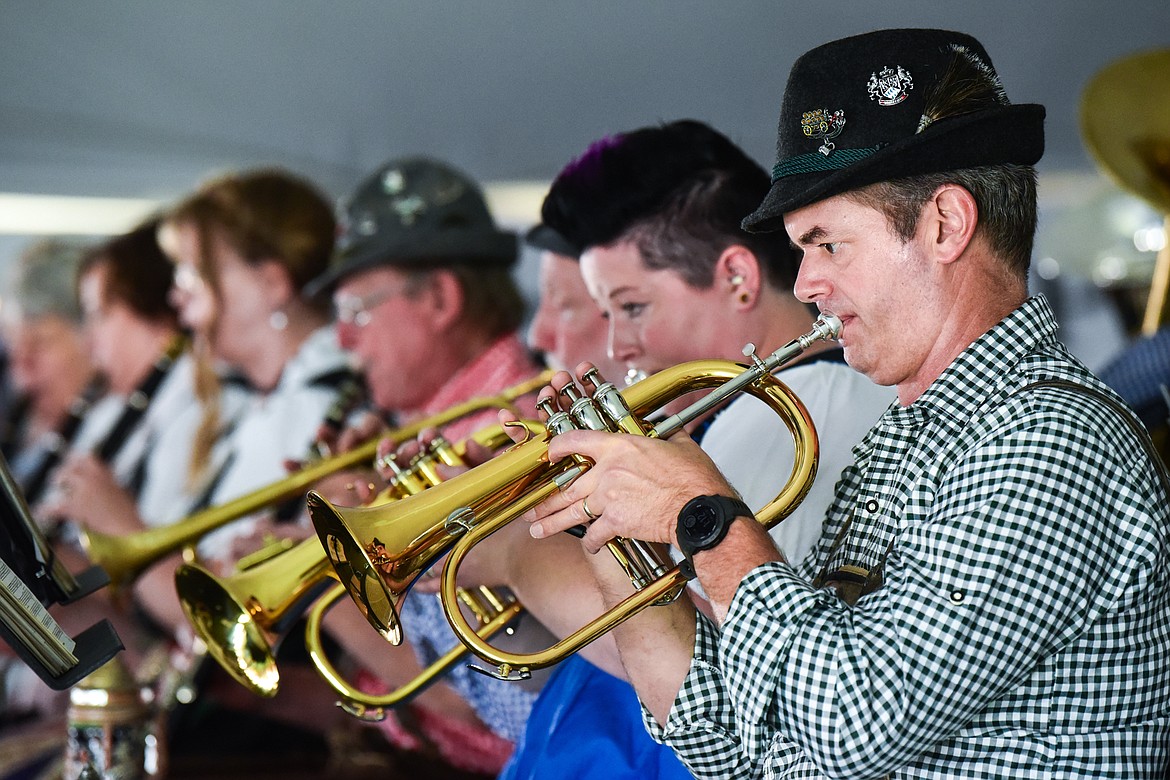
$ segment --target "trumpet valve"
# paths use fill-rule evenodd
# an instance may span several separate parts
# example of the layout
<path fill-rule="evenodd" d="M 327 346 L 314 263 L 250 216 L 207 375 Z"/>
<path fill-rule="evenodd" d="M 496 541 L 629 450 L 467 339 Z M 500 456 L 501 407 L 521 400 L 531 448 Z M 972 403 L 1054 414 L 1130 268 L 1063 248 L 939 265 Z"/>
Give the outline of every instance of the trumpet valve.
<path fill-rule="evenodd" d="M 375 465 L 380 468 L 390 471 L 394 476 L 401 475 L 404 471 L 398 462 L 396 454 L 391 452 L 380 457 L 375 461 Z"/>
<path fill-rule="evenodd" d="M 605 382 L 596 366 L 592 366 L 579 376 L 582 383 L 586 383 L 593 387 L 594 391 L 601 387 Z"/>
<path fill-rule="evenodd" d="M 540 400 L 537 404 L 538 408 L 547 416 L 546 428 L 553 436 L 577 428 L 568 412 L 560 411 L 555 405 L 555 400 L 549 396 Z"/>
<path fill-rule="evenodd" d="M 575 384 L 571 383 L 562 388 L 561 393 L 569 402 L 569 414 L 577 424 L 577 427 L 589 430 L 610 430 L 600 411 L 594 404 L 591 398 L 582 394 Z"/>
<path fill-rule="evenodd" d="M 756 345 L 750 341 L 742 348 L 742 354 L 747 358 L 749 358 L 754 366 L 763 373 L 768 373 L 767 365 L 756 355 Z"/>
<path fill-rule="evenodd" d="M 420 490 L 439 484 L 442 480 L 436 469 L 438 458 L 433 451 L 428 449 L 412 458 L 409 465 L 409 472 L 417 482 Z"/>
<path fill-rule="evenodd" d="M 634 413 L 614 384 L 607 381 L 597 386 L 593 396 L 594 403 L 610 422 L 610 429 L 633 434 L 644 435 L 649 433 L 649 427 L 641 420 Z"/>
<path fill-rule="evenodd" d="M 434 438 L 428 446 L 428 450 L 437 461 L 449 466 L 460 466 L 465 465 L 464 461 L 454 446 L 444 437 L 440 435 Z"/>

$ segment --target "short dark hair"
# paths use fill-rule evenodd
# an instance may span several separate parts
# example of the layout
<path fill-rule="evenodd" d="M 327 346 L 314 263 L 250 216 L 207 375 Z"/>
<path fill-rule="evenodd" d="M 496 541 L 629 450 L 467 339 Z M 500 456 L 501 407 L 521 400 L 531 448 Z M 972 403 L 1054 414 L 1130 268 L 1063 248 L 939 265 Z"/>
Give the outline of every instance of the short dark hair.
<path fill-rule="evenodd" d="M 770 182 L 766 172 L 723 134 L 696 120 L 681 120 L 642 128 L 598 140 L 559 173 L 542 205 L 542 222 L 578 247 L 606 246 L 620 240 L 633 240 L 649 269 L 674 269 L 692 286 L 706 288 L 713 282 L 714 265 L 720 253 L 731 245 L 743 245 L 757 255 L 769 283 L 778 288 L 792 288 L 800 262 L 783 234 L 750 234 L 739 226 L 745 214 L 753 210 L 769 190 Z"/>
<path fill-rule="evenodd" d="M 173 327 L 178 326 L 178 313 L 169 298 L 175 268 L 158 243 L 157 234 L 161 219 L 153 218 L 129 232 L 112 238 L 88 250 L 84 256 L 77 272 L 78 283 L 90 271 L 99 268 L 106 269 L 105 295 L 107 299 L 119 301 L 141 317 Z"/>
<path fill-rule="evenodd" d="M 943 184 L 957 184 L 972 194 L 978 209 L 977 234 L 982 234 L 992 250 L 1018 278 L 1026 279 L 1030 263 L 1037 222 L 1037 175 L 1033 166 L 1004 164 L 913 176 L 874 184 L 844 194 L 848 198 L 881 211 L 896 235 L 905 243 L 915 234 L 923 205 Z"/>

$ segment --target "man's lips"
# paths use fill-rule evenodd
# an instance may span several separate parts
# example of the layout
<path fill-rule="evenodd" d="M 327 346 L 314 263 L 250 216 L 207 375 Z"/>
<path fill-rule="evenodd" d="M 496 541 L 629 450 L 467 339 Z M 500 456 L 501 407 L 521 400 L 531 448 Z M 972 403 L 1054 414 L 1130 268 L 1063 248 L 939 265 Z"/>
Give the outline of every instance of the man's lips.
<path fill-rule="evenodd" d="M 834 312 L 840 321 L 841 326 L 837 341 L 844 344 L 847 330 L 850 323 L 854 321 L 855 317 L 838 312 Z"/>

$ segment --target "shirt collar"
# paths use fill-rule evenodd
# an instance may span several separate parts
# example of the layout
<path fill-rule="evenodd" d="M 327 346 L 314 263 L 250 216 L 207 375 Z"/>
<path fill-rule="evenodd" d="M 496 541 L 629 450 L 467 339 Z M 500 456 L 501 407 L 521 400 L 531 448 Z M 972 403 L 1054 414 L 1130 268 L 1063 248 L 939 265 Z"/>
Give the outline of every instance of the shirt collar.
<path fill-rule="evenodd" d="M 932 417 L 942 416 L 964 421 L 988 397 L 1002 388 L 1013 371 L 1027 355 L 1041 344 L 1054 342 L 1057 325 L 1053 311 L 1043 295 L 1031 297 L 962 352 L 925 391 L 920 397 L 907 407 L 892 406 L 889 420 L 895 424 L 912 427 L 920 425 Z"/>
<path fill-rule="evenodd" d="M 455 372 L 433 396 L 417 410 L 402 413 L 404 419 L 414 419 L 421 416 L 428 416 L 445 410 L 455 404 L 483 394 L 492 394 L 518 381 L 516 377 L 532 376 L 533 366 L 530 354 L 514 332 L 499 338 L 478 356 Z"/>

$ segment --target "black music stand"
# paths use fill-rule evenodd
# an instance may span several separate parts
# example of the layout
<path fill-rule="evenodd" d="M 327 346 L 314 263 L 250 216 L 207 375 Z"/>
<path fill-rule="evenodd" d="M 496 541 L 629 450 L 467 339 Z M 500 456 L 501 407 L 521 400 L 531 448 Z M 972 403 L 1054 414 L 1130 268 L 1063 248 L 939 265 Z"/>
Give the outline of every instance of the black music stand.
<path fill-rule="evenodd" d="M 109 578 L 100 567 L 94 566 L 77 575 L 69 576 L 55 567 L 52 550 L 31 515 L 23 496 L 9 470 L 6 460 L 0 455 L 0 525 L 5 532 L 0 540 L 0 556 L 45 607 L 54 603 L 69 604 L 108 584 Z M 79 662 L 58 675 L 51 672 L 0 617 L 0 636 L 45 683 L 55 690 L 62 690 L 70 687 L 114 656 L 124 646 L 108 619 L 99 621 L 73 638 L 77 645 L 73 651 Z"/>

